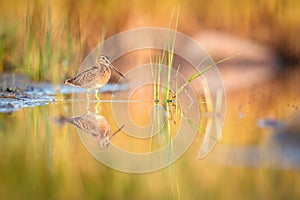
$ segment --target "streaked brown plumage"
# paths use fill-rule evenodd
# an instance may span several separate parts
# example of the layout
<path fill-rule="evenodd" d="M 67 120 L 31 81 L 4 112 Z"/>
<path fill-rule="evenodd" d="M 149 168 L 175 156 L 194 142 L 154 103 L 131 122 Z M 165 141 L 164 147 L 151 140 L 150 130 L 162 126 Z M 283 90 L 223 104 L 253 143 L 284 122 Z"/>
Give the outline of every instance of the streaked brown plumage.
<path fill-rule="evenodd" d="M 108 147 L 110 143 L 110 139 L 124 127 L 124 125 L 111 135 L 110 134 L 111 128 L 110 130 L 110 125 L 105 117 L 101 115 L 97 115 L 92 113 L 88 113 L 83 115 L 77 116 L 70 118 L 62 118 L 61 120 L 65 121 L 74 125 L 85 133 L 90 134 L 98 139 L 98 143 L 102 148 L 106 148 Z"/>
<path fill-rule="evenodd" d="M 107 56 L 103 55 L 99 56 L 98 60 L 95 66 L 93 66 L 78 74 L 72 78 L 66 80 L 64 83 L 69 85 L 81 87 L 86 88 L 90 90 L 93 90 L 98 89 L 104 86 L 109 80 L 111 76 L 111 69 L 114 69 L 120 76 L 124 77 L 124 75 L 120 72 L 112 65 Z"/>

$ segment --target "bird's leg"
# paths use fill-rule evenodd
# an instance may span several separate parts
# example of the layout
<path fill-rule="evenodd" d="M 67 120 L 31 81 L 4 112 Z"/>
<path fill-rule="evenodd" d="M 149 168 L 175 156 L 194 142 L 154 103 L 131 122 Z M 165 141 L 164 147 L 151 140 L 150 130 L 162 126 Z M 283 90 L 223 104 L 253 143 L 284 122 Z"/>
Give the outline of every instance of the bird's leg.
<path fill-rule="evenodd" d="M 95 92 L 95 96 L 98 101 L 102 100 L 98 97 L 98 89 L 96 89 Z"/>
<path fill-rule="evenodd" d="M 98 114 L 98 107 L 100 103 L 100 99 L 101 100 L 98 96 L 98 89 L 96 89 L 95 94 L 96 100 L 97 98 L 97 103 L 95 107 L 95 113 Z"/>
<path fill-rule="evenodd" d="M 89 113 L 89 106 L 90 102 L 89 98 L 90 94 L 89 96 L 89 89 L 86 94 L 87 96 L 86 95 L 87 101 L 87 110 Z"/>
<path fill-rule="evenodd" d="M 87 91 L 86 96 L 87 101 L 89 101 L 89 91 L 88 93 Z"/>

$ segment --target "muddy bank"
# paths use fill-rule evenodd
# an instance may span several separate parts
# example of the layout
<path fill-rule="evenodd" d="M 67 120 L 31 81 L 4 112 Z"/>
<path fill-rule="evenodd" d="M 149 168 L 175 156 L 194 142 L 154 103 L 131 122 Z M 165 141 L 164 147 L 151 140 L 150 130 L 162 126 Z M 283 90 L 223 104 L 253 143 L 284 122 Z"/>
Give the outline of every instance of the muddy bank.
<path fill-rule="evenodd" d="M 0 112 L 5 113 L 11 113 L 20 109 L 24 107 L 32 107 L 46 104 L 50 102 L 55 100 L 55 97 L 46 94 L 46 91 L 40 88 L 35 86 L 34 84 L 29 82 L 29 78 L 23 75 L 15 74 L 2 74 L 0 77 Z"/>
<path fill-rule="evenodd" d="M 11 113 L 25 107 L 32 107 L 46 105 L 51 102 L 57 101 L 55 95 L 61 94 L 84 93 L 89 91 L 83 88 L 74 87 L 67 85 L 42 82 L 33 82 L 27 77 L 23 75 L 17 74 L 0 74 L 0 113 Z M 126 85 L 108 84 L 99 90 L 99 92 L 110 92 L 118 90 L 126 90 L 127 86 Z"/>
<path fill-rule="evenodd" d="M 43 95 L 32 95 L 24 93 L 20 93 L 2 92 L 0 94 L 0 112 L 5 113 L 11 113 L 20 109 L 24 107 L 32 107 L 36 106 L 45 105 L 52 101 L 55 101 L 55 98 L 51 96 Z"/>

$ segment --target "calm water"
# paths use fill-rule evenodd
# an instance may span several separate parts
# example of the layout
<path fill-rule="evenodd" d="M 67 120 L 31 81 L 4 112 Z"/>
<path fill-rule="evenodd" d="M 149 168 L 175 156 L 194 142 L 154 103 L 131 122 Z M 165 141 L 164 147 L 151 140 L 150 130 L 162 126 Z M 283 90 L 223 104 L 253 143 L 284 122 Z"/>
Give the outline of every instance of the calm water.
<path fill-rule="evenodd" d="M 151 173 L 135 174 L 120 172 L 110 168 L 99 162 L 82 141 L 82 136 L 73 124 L 60 122 L 61 117 L 70 117 L 84 113 L 89 105 L 84 101 L 70 101 L 74 96 L 70 95 L 57 95 L 56 98 L 61 100 L 33 108 L 25 108 L 11 114 L 0 114 L 0 199 L 7 199 L 67 199 L 191 199 L 231 199 L 235 198 L 246 199 L 297 199 L 300 195 L 299 169 L 298 156 L 287 156 L 295 154 L 288 152 L 279 156 L 278 146 L 274 147 L 271 141 L 274 136 L 270 128 L 261 128 L 257 126 L 258 120 L 268 118 L 288 121 L 290 116 L 300 111 L 300 79 L 299 70 L 281 74 L 278 78 L 256 86 L 251 86 L 247 89 L 227 93 L 226 117 L 222 139 L 211 153 L 203 159 L 198 158 L 199 148 L 202 142 L 199 132 L 191 146 L 182 157 L 169 167 Z M 112 140 L 114 144 L 133 152 L 147 150 L 146 142 L 136 142 L 129 143 L 130 138 L 119 132 Z M 98 105 L 98 115 L 102 115 L 109 121 L 112 133 L 121 126 L 113 122 L 112 103 L 105 102 Z M 93 113 L 97 103 L 90 103 L 88 109 Z M 111 93 L 104 93 L 101 99 L 111 99 Z M 75 96 L 77 99 L 86 99 L 85 94 Z M 137 110 L 129 111 L 138 113 L 138 109 L 140 105 L 136 105 Z M 298 152 L 297 145 L 291 152 Z M 148 120 L 137 122 L 147 124 Z M 296 125 L 295 132 L 300 133 Z M 177 128 L 174 123 L 172 127 Z"/>

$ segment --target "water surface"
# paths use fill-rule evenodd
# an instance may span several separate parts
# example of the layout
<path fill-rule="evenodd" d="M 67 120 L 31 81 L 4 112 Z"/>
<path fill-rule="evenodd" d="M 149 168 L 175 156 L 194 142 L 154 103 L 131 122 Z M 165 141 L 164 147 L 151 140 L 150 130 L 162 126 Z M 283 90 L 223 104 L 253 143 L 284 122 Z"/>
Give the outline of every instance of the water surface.
<path fill-rule="evenodd" d="M 297 145 L 291 152 L 285 151 L 279 156 L 281 146 L 271 144 L 274 136 L 272 128 L 262 128 L 257 126 L 257 120 L 262 119 L 272 119 L 286 121 L 295 113 L 299 112 L 300 88 L 299 70 L 283 73 L 277 78 L 268 82 L 245 89 L 227 93 L 226 121 L 224 126 L 222 139 L 211 153 L 203 159 L 199 159 L 199 149 L 203 140 L 203 135 L 199 131 L 189 150 L 177 161 L 169 167 L 151 173 L 139 174 L 129 174 L 112 169 L 99 162 L 90 152 L 83 143 L 76 127 L 68 123 L 58 123 L 57 119 L 61 117 L 73 117 L 76 109 L 87 111 L 86 94 L 73 95 L 62 92 L 48 95 L 54 97 L 58 101 L 50 101 L 45 105 L 23 108 L 9 114 L 0 113 L 0 178 L 0 199 L 18 199 L 22 198 L 47 199 L 81 199 L 85 198 L 94 199 L 142 199 L 171 199 L 178 198 L 178 192 L 181 199 L 231 199 L 236 197 L 244 199 L 284 199 L 296 199 L 300 196 L 299 167 L 299 157 Z M 113 144 L 121 146 L 129 151 L 137 151 L 145 149 L 146 142 L 132 142 L 128 136 L 120 133 L 110 140 Z M 104 102 L 97 106 L 98 114 L 105 116 L 108 120 L 112 131 L 117 130 L 120 126 L 112 121 L 113 117 L 111 110 L 112 103 Z M 111 99 L 111 91 L 100 94 L 103 99 Z M 95 112 L 96 101 L 89 105 L 90 112 Z M 74 100 L 75 95 L 79 100 Z M 296 135 L 300 130 L 296 129 Z"/>

